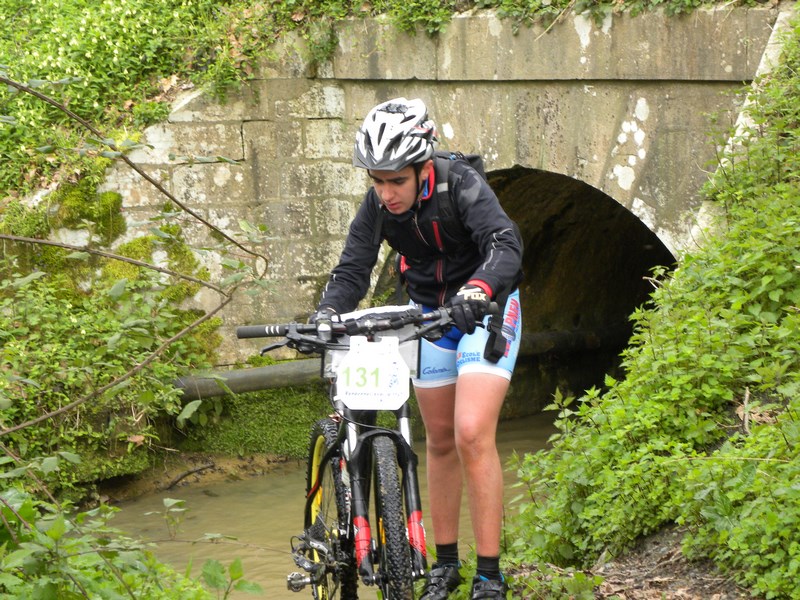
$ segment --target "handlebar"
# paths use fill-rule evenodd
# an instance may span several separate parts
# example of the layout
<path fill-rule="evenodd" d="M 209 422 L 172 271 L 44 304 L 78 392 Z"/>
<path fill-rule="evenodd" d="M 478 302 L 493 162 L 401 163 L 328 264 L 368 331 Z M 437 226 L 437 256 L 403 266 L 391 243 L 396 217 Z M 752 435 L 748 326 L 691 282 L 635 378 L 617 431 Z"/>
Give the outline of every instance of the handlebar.
<path fill-rule="evenodd" d="M 419 327 L 403 341 L 431 336 L 444 332 L 453 325 L 449 307 L 444 307 L 424 313 L 418 308 L 409 306 L 397 311 L 383 311 L 369 312 L 355 318 L 348 318 L 343 321 L 332 321 L 330 331 L 334 337 L 342 335 L 371 335 L 383 331 L 398 330 L 408 325 L 419 325 Z M 286 337 L 285 342 L 264 349 L 263 352 L 281 345 L 288 345 L 304 352 L 320 351 L 332 343 L 316 324 L 291 322 L 292 323 L 241 326 L 236 329 L 237 338 L 244 339 L 271 337 Z M 499 314 L 498 304 L 491 302 L 488 314 Z"/>
<path fill-rule="evenodd" d="M 360 335 L 367 335 L 382 331 L 396 330 L 408 325 L 413 325 L 444 320 L 439 326 L 450 325 L 449 309 L 444 308 L 425 313 L 413 306 L 400 311 L 367 313 L 356 318 L 350 318 L 343 321 L 331 321 L 331 330 L 333 334 Z M 238 338 L 284 337 L 292 333 L 301 334 L 317 334 L 317 324 L 292 322 L 284 324 L 254 325 L 237 327 L 236 333 Z"/>

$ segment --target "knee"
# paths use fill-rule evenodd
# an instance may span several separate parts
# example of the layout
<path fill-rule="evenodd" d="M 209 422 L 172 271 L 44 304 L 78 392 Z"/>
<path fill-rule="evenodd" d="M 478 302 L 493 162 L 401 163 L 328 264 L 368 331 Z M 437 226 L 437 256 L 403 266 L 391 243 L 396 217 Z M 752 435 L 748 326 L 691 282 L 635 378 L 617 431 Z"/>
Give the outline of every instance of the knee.
<path fill-rule="evenodd" d="M 460 424 L 455 434 L 455 443 L 459 453 L 463 460 L 467 462 L 472 458 L 479 457 L 494 447 L 494 437 L 491 431 L 487 430 L 486 426 L 476 422 L 468 422 Z"/>
<path fill-rule="evenodd" d="M 446 456 L 456 451 L 456 446 L 453 429 L 430 429 L 426 431 L 426 449 L 429 456 Z"/>

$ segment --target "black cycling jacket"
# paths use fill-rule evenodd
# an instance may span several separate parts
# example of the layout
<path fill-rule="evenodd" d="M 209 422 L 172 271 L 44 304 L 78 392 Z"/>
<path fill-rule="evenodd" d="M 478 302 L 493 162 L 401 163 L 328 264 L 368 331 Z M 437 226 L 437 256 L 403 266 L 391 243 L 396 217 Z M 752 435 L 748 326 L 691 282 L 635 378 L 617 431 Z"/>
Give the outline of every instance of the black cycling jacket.
<path fill-rule="evenodd" d="M 502 208 L 496 196 L 484 179 L 466 163 L 455 160 L 449 168 L 448 180 L 449 192 L 468 238 L 463 231 L 446 231 L 446 224 L 439 214 L 436 194 L 431 194 L 418 202 L 414 208 L 401 215 L 394 215 L 384 210 L 373 188 L 368 191 L 351 225 L 339 263 L 332 271 L 318 306 L 331 306 L 339 312 L 353 311 L 369 289 L 371 271 L 376 263 L 380 245 L 374 241 L 384 239 L 401 255 L 401 270 L 410 298 L 416 302 L 434 307 L 443 305 L 467 282 L 481 286 L 493 299 L 502 298 L 518 286 L 521 279 L 522 244 L 517 227 Z M 428 189 L 435 189 L 435 170 L 428 183 Z M 375 236 L 376 225 L 381 227 L 381 236 Z M 378 211 L 383 211 L 382 219 L 378 219 Z"/>

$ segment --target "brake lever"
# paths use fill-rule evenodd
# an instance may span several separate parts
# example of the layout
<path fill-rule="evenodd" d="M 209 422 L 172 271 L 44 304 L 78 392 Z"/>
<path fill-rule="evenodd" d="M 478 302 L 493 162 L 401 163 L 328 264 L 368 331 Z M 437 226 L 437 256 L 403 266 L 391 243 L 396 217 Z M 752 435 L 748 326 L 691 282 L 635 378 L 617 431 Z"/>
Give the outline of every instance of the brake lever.
<path fill-rule="evenodd" d="M 453 322 L 448 313 L 444 314 L 438 319 L 420 327 L 417 331 L 405 340 L 401 340 L 401 342 L 423 338 L 428 334 L 426 333 L 439 329 L 437 339 L 441 338 L 446 330 L 453 324 Z"/>
<path fill-rule="evenodd" d="M 260 351 L 260 355 L 263 356 L 272 350 L 286 346 L 290 341 L 285 339 L 283 341 L 274 343 L 264 347 Z"/>

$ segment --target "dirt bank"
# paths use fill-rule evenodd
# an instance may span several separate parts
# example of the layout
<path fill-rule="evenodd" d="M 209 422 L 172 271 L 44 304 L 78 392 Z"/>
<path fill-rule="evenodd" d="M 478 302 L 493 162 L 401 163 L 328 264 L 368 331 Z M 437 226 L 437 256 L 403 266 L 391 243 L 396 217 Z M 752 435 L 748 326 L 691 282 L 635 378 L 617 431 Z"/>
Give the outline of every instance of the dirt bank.
<path fill-rule="evenodd" d="M 644 539 L 629 553 L 616 559 L 597 565 L 587 573 L 601 576 L 604 582 L 595 589 L 595 600 L 740 600 L 757 598 L 739 586 L 729 577 L 719 571 L 711 561 L 689 561 L 681 552 L 681 539 L 685 532 L 677 526 L 663 530 Z M 520 569 L 517 574 L 536 577 L 537 568 Z M 518 597 L 524 600 L 534 600 L 540 597 L 523 593 Z"/>
<path fill-rule="evenodd" d="M 286 462 L 284 458 L 263 454 L 258 454 L 241 457 L 234 457 L 202 453 L 182 453 L 168 455 L 163 463 L 135 476 L 117 478 L 103 482 L 98 485 L 97 500 L 111 504 L 129 500 L 153 493 L 194 485 L 239 480 L 262 475 L 269 472 L 277 466 Z"/>

